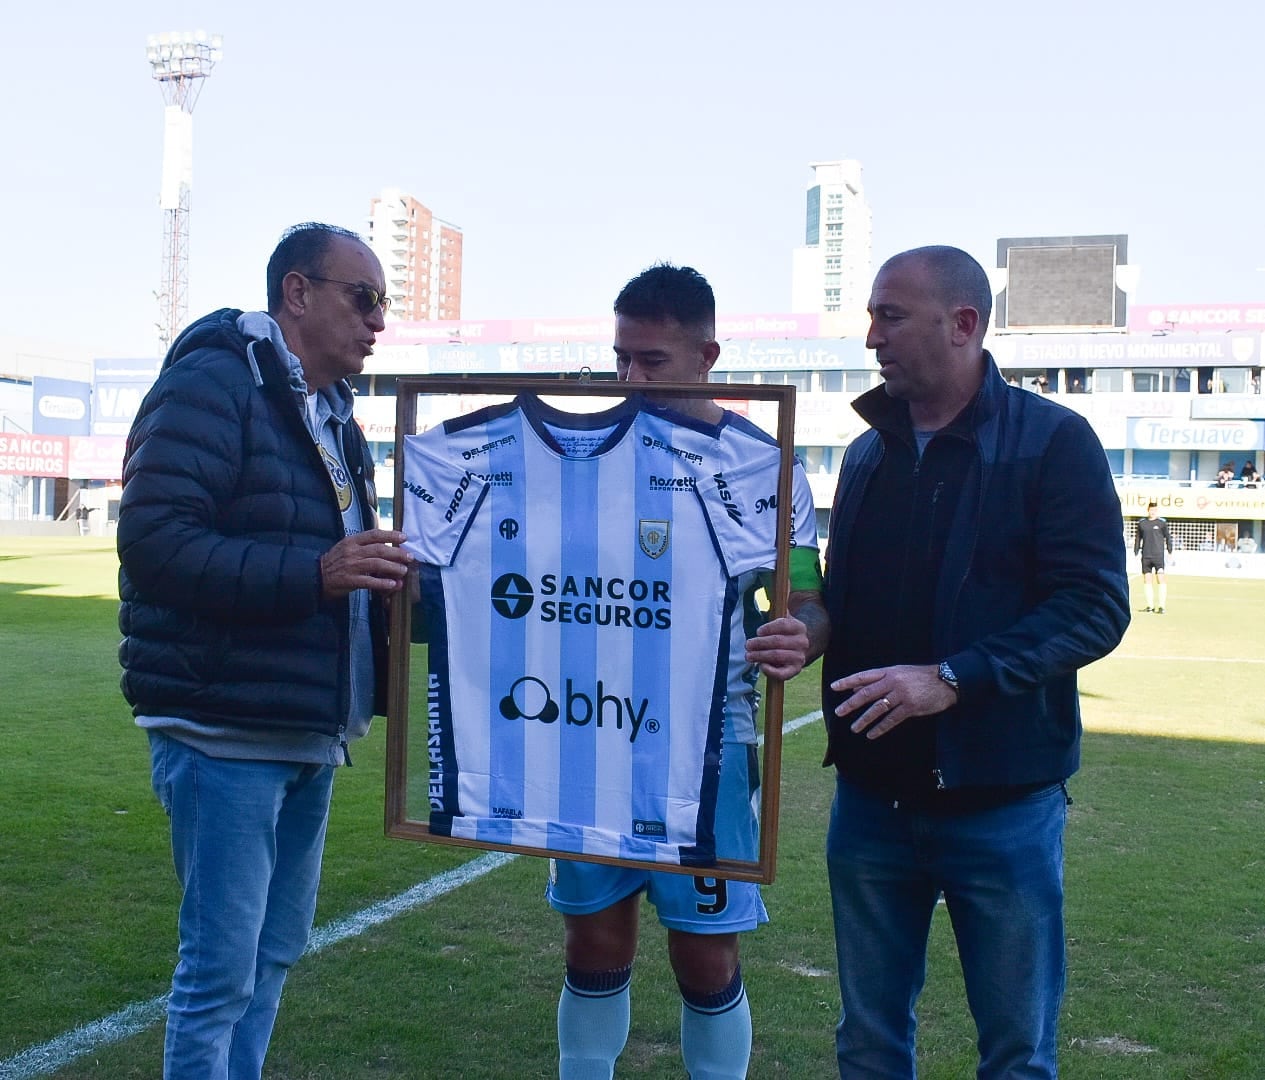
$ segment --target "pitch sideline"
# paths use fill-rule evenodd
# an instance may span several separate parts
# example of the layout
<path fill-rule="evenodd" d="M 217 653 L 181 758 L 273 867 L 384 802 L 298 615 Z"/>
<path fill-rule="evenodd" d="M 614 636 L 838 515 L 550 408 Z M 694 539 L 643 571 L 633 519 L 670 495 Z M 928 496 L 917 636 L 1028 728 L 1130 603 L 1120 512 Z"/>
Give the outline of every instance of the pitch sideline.
<path fill-rule="evenodd" d="M 81 1026 L 40 1045 L 31 1047 L 0 1063 L 0 1080 L 31 1080 L 52 1073 L 101 1048 L 130 1038 L 163 1019 L 169 994 L 164 994 L 143 1002 L 134 1002 L 108 1016 Z M 396 896 L 377 903 L 357 913 L 312 931 L 304 955 L 314 954 L 433 901 L 517 858 L 515 854 L 492 851 L 416 885 Z M 783 724 L 783 736 L 822 718 L 821 710 L 817 710 Z"/>

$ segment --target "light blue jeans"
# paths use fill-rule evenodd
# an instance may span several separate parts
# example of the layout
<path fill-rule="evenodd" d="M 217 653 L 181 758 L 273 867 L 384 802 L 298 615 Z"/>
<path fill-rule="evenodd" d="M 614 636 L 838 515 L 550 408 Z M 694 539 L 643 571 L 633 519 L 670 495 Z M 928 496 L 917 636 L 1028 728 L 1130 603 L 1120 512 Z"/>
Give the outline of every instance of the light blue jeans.
<path fill-rule="evenodd" d="M 835 1039 L 841 1079 L 908 1080 L 916 1075 L 914 1006 L 925 979 L 928 933 L 938 896 L 943 894 L 958 946 L 969 1006 L 978 1029 L 979 1078 L 1055 1078 L 1057 1025 L 1066 971 L 1063 917 L 1063 837 L 1067 796 L 1058 783 L 999 808 L 948 816 L 909 811 L 838 780 L 826 846 L 843 1008 Z"/>
<path fill-rule="evenodd" d="M 332 766 L 212 758 L 163 733 L 151 732 L 152 784 L 159 801 L 170 817 L 174 863 L 183 892 L 179 916 L 179 953 L 168 1009 L 164 1061 L 165 1080 L 259 1080 L 287 971 L 304 951 L 314 915 L 334 770 Z"/>

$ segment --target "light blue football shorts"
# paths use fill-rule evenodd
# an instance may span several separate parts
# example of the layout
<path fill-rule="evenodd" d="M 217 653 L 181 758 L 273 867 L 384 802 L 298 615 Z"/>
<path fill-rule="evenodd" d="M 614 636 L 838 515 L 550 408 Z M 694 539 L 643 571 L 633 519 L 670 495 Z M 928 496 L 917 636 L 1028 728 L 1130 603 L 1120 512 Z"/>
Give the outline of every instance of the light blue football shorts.
<path fill-rule="evenodd" d="M 582 915 L 596 913 L 642 890 L 654 906 L 660 923 L 669 929 L 700 934 L 720 934 L 752 930 L 769 919 L 756 883 L 569 860 L 551 860 L 546 897 L 552 908 L 564 914 Z M 755 745 L 724 743 L 716 819 L 717 853 L 724 858 L 752 861 L 758 860 L 759 757 Z"/>

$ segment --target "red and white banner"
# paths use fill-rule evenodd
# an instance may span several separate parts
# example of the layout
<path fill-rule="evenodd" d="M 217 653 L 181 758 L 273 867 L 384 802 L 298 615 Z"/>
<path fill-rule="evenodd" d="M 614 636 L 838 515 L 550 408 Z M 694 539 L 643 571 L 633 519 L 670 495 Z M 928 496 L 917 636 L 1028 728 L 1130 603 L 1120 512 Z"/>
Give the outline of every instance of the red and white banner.
<path fill-rule="evenodd" d="M 121 478 L 126 439 L 121 436 L 73 437 L 69 438 L 69 478 L 84 480 L 117 480 Z"/>
<path fill-rule="evenodd" d="M 66 477 L 69 453 L 68 436 L 0 434 L 0 475 L 56 477 Z"/>
<path fill-rule="evenodd" d="M 614 316 L 606 316 L 567 319 L 549 318 L 498 320 L 450 320 L 416 321 L 388 320 L 384 331 L 376 335 L 379 346 L 458 344 L 462 345 L 525 343 L 561 344 L 566 343 L 595 343 L 608 347 L 614 338 Z M 764 339 L 815 338 L 819 336 L 819 316 L 814 313 L 774 313 L 746 315 L 718 315 L 716 322 L 717 340 L 724 340 L 735 337 Z"/>
<path fill-rule="evenodd" d="M 1128 312 L 1128 328 L 1132 331 L 1216 331 L 1221 332 L 1235 330 L 1265 331 L 1265 302 L 1234 304 L 1142 305 L 1130 305 Z"/>

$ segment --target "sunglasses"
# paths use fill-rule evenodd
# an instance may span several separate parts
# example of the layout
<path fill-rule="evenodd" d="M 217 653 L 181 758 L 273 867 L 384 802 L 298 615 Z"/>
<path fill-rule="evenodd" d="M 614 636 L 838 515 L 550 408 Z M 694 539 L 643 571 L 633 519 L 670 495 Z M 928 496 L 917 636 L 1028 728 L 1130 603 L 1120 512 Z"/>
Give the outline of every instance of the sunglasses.
<path fill-rule="evenodd" d="M 327 283 L 340 284 L 354 291 L 357 310 L 362 315 L 368 315 L 373 312 L 375 308 L 380 308 L 384 313 L 389 310 L 392 302 L 391 297 L 380 293 L 376 290 L 364 284 L 344 281 L 314 275 L 305 274 L 311 280 Z"/>

